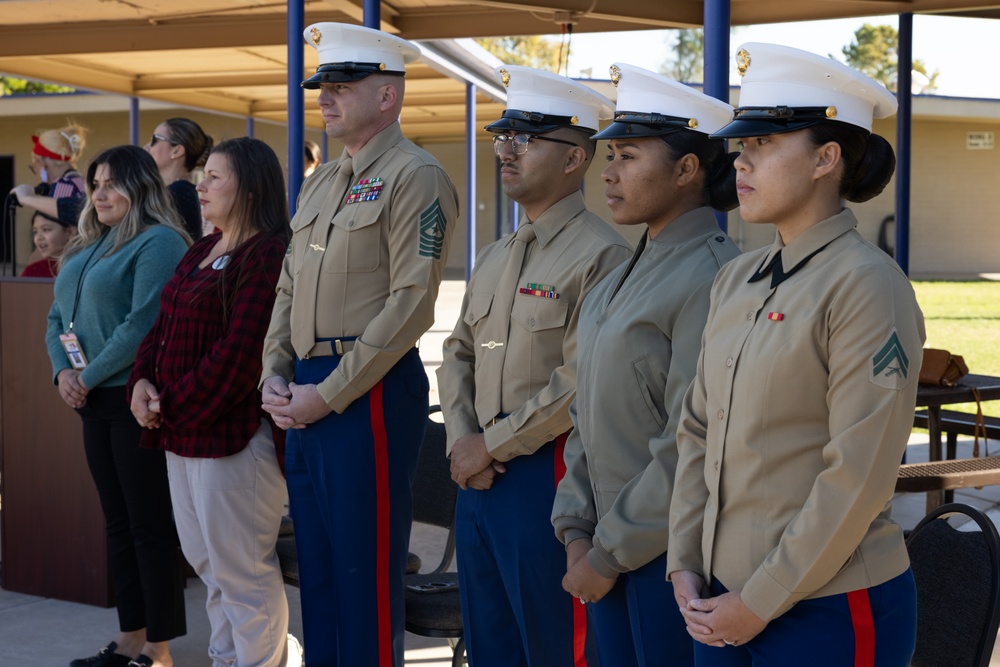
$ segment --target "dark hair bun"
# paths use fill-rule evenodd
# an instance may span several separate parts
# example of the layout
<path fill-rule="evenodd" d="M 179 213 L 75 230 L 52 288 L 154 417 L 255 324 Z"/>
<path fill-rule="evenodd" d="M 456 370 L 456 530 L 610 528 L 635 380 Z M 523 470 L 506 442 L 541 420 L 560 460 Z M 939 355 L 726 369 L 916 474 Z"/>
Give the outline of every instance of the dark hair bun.
<path fill-rule="evenodd" d="M 204 134 L 204 149 L 195 162 L 195 167 L 197 168 L 204 167 L 213 148 L 214 144 L 213 138 L 210 135 Z"/>
<path fill-rule="evenodd" d="M 736 190 L 734 162 L 739 153 L 726 154 L 723 140 L 711 138 L 704 133 L 686 129 L 659 137 L 667 144 L 671 157 L 675 160 L 687 154 L 692 154 L 699 159 L 700 168 L 704 174 L 704 181 L 702 191 L 702 205 L 708 205 L 720 211 L 728 211 L 738 207 L 738 199 Z"/>
<path fill-rule="evenodd" d="M 709 204 L 715 209 L 721 211 L 729 211 L 735 209 L 739 204 L 736 186 L 736 172 L 734 163 L 738 156 L 739 152 L 731 152 L 721 157 L 718 161 L 707 185 L 707 189 L 709 197 Z"/>
<path fill-rule="evenodd" d="M 892 178 L 895 167 L 895 155 L 891 146 L 881 135 L 873 134 L 869 137 L 864 153 L 852 178 L 845 174 L 845 180 L 849 178 L 849 184 L 845 183 L 845 198 L 852 202 L 864 202 L 873 198 L 882 192 Z"/>
<path fill-rule="evenodd" d="M 193 120 L 182 117 L 169 118 L 164 122 L 169 128 L 174 144 L 182 146 L 185 151 L 185 170 L 190 171 L 204 166 L 213 146 L 213 140 L 211 136 L 206 134 L 200 126 Z"/>

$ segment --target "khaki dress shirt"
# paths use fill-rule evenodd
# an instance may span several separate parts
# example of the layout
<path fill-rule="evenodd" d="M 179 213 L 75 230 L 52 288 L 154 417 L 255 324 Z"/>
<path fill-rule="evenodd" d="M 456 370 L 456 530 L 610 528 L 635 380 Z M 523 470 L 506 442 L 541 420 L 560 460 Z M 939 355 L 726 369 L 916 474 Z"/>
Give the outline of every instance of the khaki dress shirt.
<path fill-rule="evenodd" d="M 312 347 L 308 343 L 295 347 L 292 341 L 357 336 L 357 343 L 344 354 L 336 370 L 317 386 L 320 394 L 338 414 L 375 385 L 433 324 L 436 299 L 450 239 L 458 214 L 458 194 L 446 173 L 431 155 L 404 138 L 396 122 L 371 139 L 354 157 L 352 185 L 344 199 L 331 192 L 341 160 L 325 164 L 306 180 L 299 197 L 297 212 L 291 222 L 293 235 L 277 286 L 277 295 L 263 353 L 263 379 L 277 375 L 291 381 L 296 357 L 303 359 Z"/>
<path fill-rule="evenodd" d="M 720 231 L 711 208 L 699 208 L 676 218 L 653 239 L 648 239 L 623 282 L 630 263 L 613 270 L 584 300 L 578 333 L 579 349 L 577 391 L 570 413 L 574 426 L 565 446 L 566 474 L 559 484 L 552 514 L 556 535 L 564 543 L 592 536 L 594 547 L 587 557 L 595 570 L 608 578 L 640 568 L 667 550 L 669 504 L 677 460 L 675 437 L 684 394 L 693 379 L 708 309 L 711 284 L 719 268 L 740 253 L 733 241 Z"/>
<path fill-rule="evenodd" d="M 487 425 L 496 415 L 476 415 L 475 402 L 476 391 L 501 391 L 501 412 L 510 415 L 485 430 L 486 446 L 494 458 L 504 462 L 517 456 L 530 454 L 572 427 L 568 414 L 576 383 L 576 332 L 583 296 L 609 272 L 628 258 L 631 251 L 626 240 L 596 215 L 586 210 L 582 194 L 576 192 L 553 205 L 532 223 L 523 218 L 521 224 L 533 224 L 536 238 L 527 248 L 520 275 L 520 289 L 528 290 L 530 285 L 549 287 L 545 296 L 519 293 L 514 298 L 502 378 L 479 377 L 480 356 L 498 351 L 488 348 L 484 329 L 513 238 L 512 233 L 482 250 L 464 297 L 460 317 L 451 336 L 443 344 L 443 364 L 438 370 L 439 392 L 446 425 L 449 451 L 456 440 Z"/>
<path fill-rule="evenodd" d="M 770 622 L 800 600 L 871 588 L 904 573 L 909 563 L 900 527 L 890 519 L 891 499 L 901 459 L 911 429 L 924 333 L 923 318 L 909 281 L 892 259 L 858 234 L 853 213 L 848 209 L 804 231 L 785 247 L 779 237 L 771 247 L 741 256 L 722 269 L 715 281 L 697 377 L 686 395 L 677 440 L 680 456 L 670 514 L 668 571 L 691 570 L 719 580 L 761 618 Z M 781 267 L 765 270 L 780 250 Z M 748 282 L 758 272 L 762 279 Z"/>

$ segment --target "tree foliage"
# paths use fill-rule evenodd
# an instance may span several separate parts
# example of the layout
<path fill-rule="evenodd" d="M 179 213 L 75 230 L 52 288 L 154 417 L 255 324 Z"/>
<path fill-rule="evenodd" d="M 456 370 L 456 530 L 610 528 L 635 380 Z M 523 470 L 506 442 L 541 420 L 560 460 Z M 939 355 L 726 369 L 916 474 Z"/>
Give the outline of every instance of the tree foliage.
<path fill-rule="evenodd" d="M 15 94 L 63 93 L 74 92 L 74 88 L 51 84 L 47 84 L 26 80 L 9 77 L 0 76 L 0 96 Z"/>
<path fill-rule="evenodd" d="M 898 59 L 899 37 L 896 29 L 888 25 L 875 26 L 866 23 L 855 31 L 853 41 L 842 49 L 842 53 L 848 65 L 878 81 L 895 92 L 898 73 Z M 912 69 L 926 76 L 929 82 L 922 89 L 927 92 L 936 89 L 936 82 L 939 72 L 930 73 L 922 60 L 914 59 Z"/>
<path fill-rule="evenodd" d="M 565 64 L 568 59 L 568 51 L 561 54 L 561 44 L 553 39 L 540 36 L 509 36 L 492 38 L 479 38 L 475 40 L 482 47 L 506 64 L 520 65 L 548 71 L 558 73 L 560 66 Z M 560 63 L 560 53 L 562 59 Z"/>
<path fill-rule="evenodd" d="M 678 81 L 689 83 L 699 83 L 703 81 L 704 73 L 703 67 L 704 59 L 704 33 L 702 29 L 679 29 L 671 36 L 667 38 L 668 43 L 673 49 L 673 55 L 660 68 L 660 73 L 668 76 Z"/>

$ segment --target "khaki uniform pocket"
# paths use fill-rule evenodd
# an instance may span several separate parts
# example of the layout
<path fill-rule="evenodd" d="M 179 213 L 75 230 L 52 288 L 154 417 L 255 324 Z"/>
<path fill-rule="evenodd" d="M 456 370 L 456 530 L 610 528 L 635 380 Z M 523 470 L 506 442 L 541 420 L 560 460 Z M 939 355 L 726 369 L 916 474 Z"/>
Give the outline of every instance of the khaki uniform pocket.
<path fill-rule="evenodd" d="M 563 363 L 563 349 L 565 326 L 568 316 L 568 304 L 558 300 L 516 294 L 512 310 L 509 340 L 510 349 L 506 351 L 505 368 L 511 375 L 533 381 L 546 381 L 550 378 L 552 371 Z"/>
<path fill-rule="evenodd" d="M 332 273 L 374 272 L 380 267 L 382 260 L 382 226 L 380 222 L 382 218 L 383 201 L 375 200 L 346 206 L 333 218 L 324 263 L 324 271 Z"/>

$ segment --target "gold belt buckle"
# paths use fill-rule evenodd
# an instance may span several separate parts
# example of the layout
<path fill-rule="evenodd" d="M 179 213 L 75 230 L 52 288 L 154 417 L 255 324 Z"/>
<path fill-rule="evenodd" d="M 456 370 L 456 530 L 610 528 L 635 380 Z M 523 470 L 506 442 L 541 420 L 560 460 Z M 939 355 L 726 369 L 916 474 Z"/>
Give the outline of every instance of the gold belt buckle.
<path fill-rule="evenodd" d="M 495 425 L 500 421 L 503 419 L 499 417 L 494 417 L 485 424 L 484 429 L 484 430 L 489 428 Z"/>
<path fill-rule="evenodd" d="M 344 356 L 344 351 L 343 344 L 342 340 L 338 338 L 334 340 L 334 345 L 337 356 Z"/>

